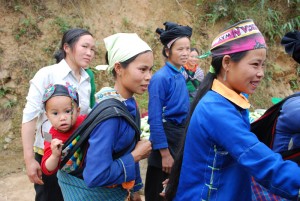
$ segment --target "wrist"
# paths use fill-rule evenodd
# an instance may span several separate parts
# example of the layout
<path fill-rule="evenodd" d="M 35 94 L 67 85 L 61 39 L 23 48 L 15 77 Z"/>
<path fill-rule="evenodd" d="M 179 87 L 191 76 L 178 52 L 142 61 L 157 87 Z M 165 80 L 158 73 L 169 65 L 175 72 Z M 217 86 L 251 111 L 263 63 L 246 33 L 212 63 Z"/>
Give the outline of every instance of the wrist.
<path fill-rule="evenodd" d="M 24 154 L 24 158 L 25 164 L 27 164 L 30 163 L 28 164 L 32 163 L 33 160 L 35 160 L 34 153 L 33 151 L 32 153 Z"/>
<path fill-rule="evenodd" d="M 136 154 L 135 151 L 132 151 L 131 154 L 134 160 L 134 162 L 137 162 L 141 160 L 141 159 L 140 155 Z"/>
<path fill-rule="evenodd" d="M 162 157 L 169 155 L 170 155 L 169 149 L 168 148 L 164 148 L 159 150 Z"/>

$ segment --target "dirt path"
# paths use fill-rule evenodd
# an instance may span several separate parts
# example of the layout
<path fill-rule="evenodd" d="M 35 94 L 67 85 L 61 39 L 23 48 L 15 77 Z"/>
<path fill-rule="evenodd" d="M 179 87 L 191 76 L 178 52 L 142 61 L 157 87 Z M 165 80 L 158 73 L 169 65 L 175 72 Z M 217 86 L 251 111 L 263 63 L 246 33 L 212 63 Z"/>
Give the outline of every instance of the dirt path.
<path fill-rule="evenodd" d="M 21 172 L 17 173 L 11 174 L 2 178 L 0 178 L 0 201 L 32 201 L 34 200 L 35 192 L 33 186 L 33 185 L 28 179 L 27 175 L 23 172 Z M 144 200 L 144 198 L 142 195 L 142 200 Z"/>
<path fill-rule="evenodd" d="M 0 179 L 0 187 L 1 185 L 0 192 L 0 201 L 33 201 L 34 199 L 35 192 L 34 191 L 33 185 L 28 179 L 25 173 L 26 172 L 18 172 L 20 173 L 15 173 L 7 176 Z"/>

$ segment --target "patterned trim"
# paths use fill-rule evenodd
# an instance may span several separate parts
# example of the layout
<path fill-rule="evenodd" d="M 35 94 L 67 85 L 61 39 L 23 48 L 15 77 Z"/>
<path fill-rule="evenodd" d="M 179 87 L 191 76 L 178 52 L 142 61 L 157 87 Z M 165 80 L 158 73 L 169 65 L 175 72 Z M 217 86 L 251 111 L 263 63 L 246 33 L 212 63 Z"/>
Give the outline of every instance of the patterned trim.
<path fill-rule="evenodd" d="M 220 170 L 219 168 L 215 168 L 217 155 L 217 149 L 215 144 L 214 146 L 214 153 L 213 166 L 209 166 L 208 164 L 208 167 L 212 170 L 211 173 L 210 182 L 209 184 L 205 183 L 205 185 L 209 188 L 207 200 L 210 200 L 210 198 L 212 190 L 218 190 L 218 188 L 213 187 L 214 183 L 213 184 L 214 178 L 214 173 L 215 171 L 219 171 Z"/>

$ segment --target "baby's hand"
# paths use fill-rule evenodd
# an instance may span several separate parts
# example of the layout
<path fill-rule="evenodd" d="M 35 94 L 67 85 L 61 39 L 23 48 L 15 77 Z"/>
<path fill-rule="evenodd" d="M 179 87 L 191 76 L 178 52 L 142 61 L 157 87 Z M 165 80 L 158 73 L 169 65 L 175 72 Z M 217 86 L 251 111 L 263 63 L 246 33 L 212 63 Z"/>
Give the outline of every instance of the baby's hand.
<path fill-rule="evenodd" d="M 63 143 L 62 140 L 56 139 L 57 138 L 51 140 L 51 145 L 52 155 L 58 157 L 60 157 L 62 150 Z"/>

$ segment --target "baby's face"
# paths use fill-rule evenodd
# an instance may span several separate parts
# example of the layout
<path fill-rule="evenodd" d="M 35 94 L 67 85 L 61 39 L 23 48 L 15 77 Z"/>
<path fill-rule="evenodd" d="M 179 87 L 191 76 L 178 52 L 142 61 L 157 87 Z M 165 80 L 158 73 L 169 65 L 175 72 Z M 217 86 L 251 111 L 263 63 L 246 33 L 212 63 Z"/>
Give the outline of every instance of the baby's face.
<path fill-rule="evenodd" d="M 75 123 L 77 118 L 79 114 L 79 109 L 76 103 L 72 101 L 70 97 L 64 96 L 54 96 L 49 99 L 46 103 L 46 114 L 50 122 L 55 129 L 61 132 L 66 132 L 70 130 Z"/>

